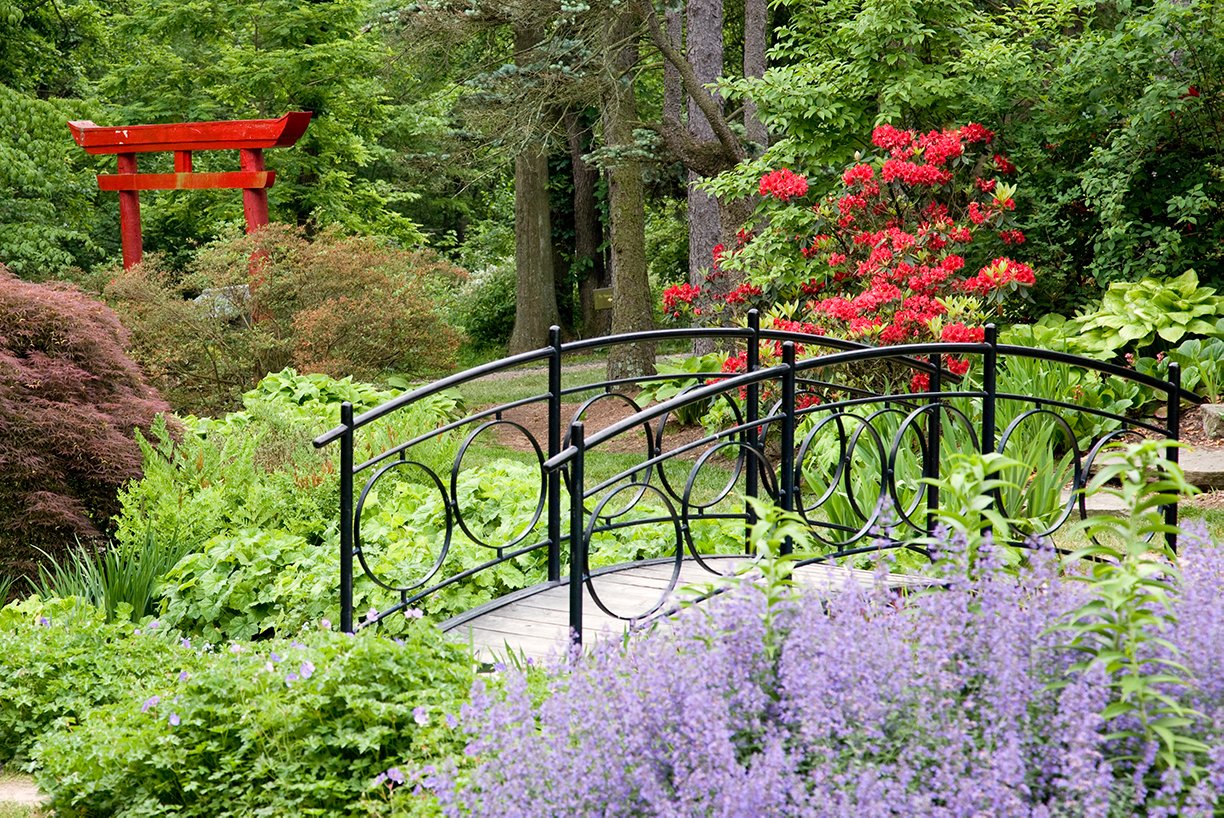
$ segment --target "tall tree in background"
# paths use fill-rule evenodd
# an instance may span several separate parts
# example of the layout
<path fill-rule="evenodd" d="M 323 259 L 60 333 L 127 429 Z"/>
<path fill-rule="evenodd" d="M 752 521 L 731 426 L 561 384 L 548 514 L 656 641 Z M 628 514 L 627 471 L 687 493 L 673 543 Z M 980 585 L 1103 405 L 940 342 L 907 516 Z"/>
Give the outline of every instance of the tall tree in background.
<path fill-rule="evenodd" d="M 553 260 L 554 256 L 548 194 L 549 173 L 547 143 L 543 134 L 533 132 L 529 127 L 522 148 L 515 158 L 515 244 L 516 300 L 515 320 L 508 346 L 510 355 L 544 346 L 550 326 L 559 323 Z M 535 59 L 534 51 L 543 38 L 536 20 L 518 20 L 514 29 L 515 63 L 521 69 L 530 67 Z"/>
<path fill-rule="evenodd" d="M 722 76 L 724 56 L 723 43 L 723 0 L 687 0 L 684 52 L 697 81 L 704 86 L 712 85 Z M 705 273 L 711 268 L 714 247 L 722 240 L 718 201 L 699 188 L 702 176 L 690 168 L 687 181 L 687 200 L 690 282 L 699 286 L 704 284 Z M 714 127 L 690 94 L 687 99 L 687 127 L 692 139 L 700 143 L 715 143 Z M 716 98 L 721 116 L 721 100 Z"/>
<path fill-rule="evenodd" d="M 639 21 L 631 10 L 620 9 L 608 16 L 604 29 L 604 45 L 608 70 L 602 118 L 608 152 L 609 200 L 611 231 L 613 300 L 612 332 L 616 334 L 650 329 L 653 325 L 653 309 L 645 255 L 645 218 L 643 168 L 636 150 L 634 130 L 638 117 L 634 74 L 639 56 Z M 654 373 L 654 345 L 648 342 L 610 347 L 606 374 L 613 379 Z"/>

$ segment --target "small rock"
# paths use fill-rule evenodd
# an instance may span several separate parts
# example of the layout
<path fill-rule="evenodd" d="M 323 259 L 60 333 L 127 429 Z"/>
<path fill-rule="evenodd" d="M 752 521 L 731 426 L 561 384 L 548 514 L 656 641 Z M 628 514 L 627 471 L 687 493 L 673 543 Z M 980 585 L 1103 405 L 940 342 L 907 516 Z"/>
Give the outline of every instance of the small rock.
<path fill-rule="evenodd" d="M 1204 433 L 1211 439 L 1219 439 L 1224 438 L 1224 404 L 1203 404 L 1201 408 Z"/>

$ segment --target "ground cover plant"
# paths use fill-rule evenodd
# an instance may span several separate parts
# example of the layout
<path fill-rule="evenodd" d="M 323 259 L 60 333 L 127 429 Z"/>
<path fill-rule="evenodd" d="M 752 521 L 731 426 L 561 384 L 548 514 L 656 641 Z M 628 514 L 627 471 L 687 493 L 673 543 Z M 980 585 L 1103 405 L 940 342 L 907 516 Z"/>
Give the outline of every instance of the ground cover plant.
<path fill-rule="evenodd" d="M 821 599 L 786 586 L 784 568 L 684 617 L 673 629 L 629 645 L 597 647 L 587 662 L 557 665 L 540 678 L 512 672 L 502 685 L 477 684 L 463 720 L 469 739 L 465 760 L 448 770 L 422 769 L 414 781 L 438 793 L 446 815 L 925 815 L 1218 816 L 1224 784 L 1224 687 L 1220 683 L 1223 630 L 1211 603 L 1224 591 L 1224 553 L 1201 532 L 1183 537 L 1176 562 L 1149 536 L 1163 531 L 1154 507 L 1185 487 L 1175 470 L 1155 486 L 1142 480 L 1156 447 L 1132 448 L 1100 482 L 1121 476 L 1130 515 L 1094 528 L 1096 563 L 1067 582 L 1054 552 L 1037 548 L 1019 569 L 1010 569 L 976 517 L 971 530 L 944 530 L 936 543 L 944 588 L 902 599 L 880 585 Z M 763 514 L 757 542 L 803 535 L 800 526 L 776 512 Z"/>
<path fill-rule="evenodd" d="M 287 638 L 254 643 L 204 644 L 147 618 L 140 625 L 105 623 L 97 609 L 77 599 L 31 599 L 0 611 L 2 759 L 5 765 L 32 759 L 41 788 L 51 796 L 51 808 L 61 816 L 367 814 L 362 798 L 377 798 L 388 769 L 405 757 L 425 759 L 456 752 L 459 745 L 447 724 L 472 680 L 471 663 L 463 648 L 445 642 L 436 629 L 419 622 L 395 640 L 371 633 L 356 637 L 318 627 Z"/>

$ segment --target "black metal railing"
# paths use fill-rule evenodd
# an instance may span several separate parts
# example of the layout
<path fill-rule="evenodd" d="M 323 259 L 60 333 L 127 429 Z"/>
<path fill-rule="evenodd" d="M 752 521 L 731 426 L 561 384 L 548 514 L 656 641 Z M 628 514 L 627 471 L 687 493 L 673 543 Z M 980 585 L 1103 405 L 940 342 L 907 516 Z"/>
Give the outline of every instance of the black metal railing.
<path fill-rule="evenodd" d="M 744 497 L 765 497 L 804 518 L 819 548 L 805 562 L 841 559 L 885 548 L 920 550 L 935 528 L 941 499 L 936 485 L 947 457 L 956 452 L 1003 452 L 1030 444 L 1043 461 L 1032 481 L 1071 489 L 1053 505 L 1049 491 L 994 492 L 991 500 L 1008 516 L 1031 519 L 1030 533 L 1037 538 L 1053 535 L 1073 514 L 1087 514 L 1082 490 L 1104 445 L 1130 434 L 1178 438 L 1180 401 L 1193 396 L 1181 390 L 1175 363 L 1165 381 L 1114 365 L 1055 351 L 998 344 L 992 326 L 982 343 L 933 343 L 877 348 L 837 339 L 762 328 L 754 310 L 745 328 L 671 329 L 563 343 L 554 327 L 549 346 L 452 375 L 356 416 L 348 403 L 341 407 L 341 424 L 313 441 L 317 448 L 339 441 L 341 628 L 354 630 L 353 596 L 355 561 L 370 580 L 396 598 L 389 606 L 375 609 L 362 625 L 379 621 L 503 563 L 544 554 L 541 588 L 569 583 L 570 623 L 580 640 L 584 591 L 609 616 L 635 621 L 657 613 L 675 588 L 686 557 L 717 574 L 695 536 L 709 530 L 742 532 L 740 554 L 752 552 L 745 533 L 756 517 Z M 398 470 L 420 470 L 426 488 L 442 496 L 445 520 L 436 556 L 418 577 L 390 582 L 372 567 L 362 537 L 362 516 L 379 482 Z M 635 385 L 686 376 L 665 375 L 584 382 L 562 387 L 567 362 L 578 354 L 617 344 L 698 339 L 747 346 L 744 371 L 690 373 L 695 385 L 668 400 L 642 408 L 632 394 Z M 459 477 L 477 438 L 500 430 L 522 438 L 532 470 L 538 470 L 539 494 L 533 513 L 500 542 L 487 542 L 472 527 L 459 492 Z M 617 612 L 599 594 L 599 578 L 608 571 L 591 558 L 600 537 L 646 526 L 671 532 L 670 553 L 644 557 L 673 566 L 670 583 L 652 608 Z M 482 408 L 384 447 L 360 437 L 377 423 L 447 390 L 542 364 L 546 367 L 544 391 Z M 1085 406 L 1072 395 L 1029 395 L 998 388 L 1018 361 L 1039 361 L 1136 385 L 1164 396 L 1165 421 L 1129 417 L 1117 408 Z M 687 407 L 727 406 L 724 424 L 670 445 L 668 420 Z M 590 458 L 643 429 L 642 455 L 593 479 Z M 449 479 L 413 453 L 460 431 L 467 433 L 450 461 Z M 584 414 L 602 400 L 622 404 L 625 416 L 600 430 L 587 432 Z M 488 560 L 448 561 L 457 535 L 488 551 Z M 534 407 L 547 408 L 543 441 L 513 414 Z M 925 374 L 928 384 L 911 392 L 907 375 Z M 593 393 L 563 418 L 566 400 Z M 762 343 L 773 356 L 780 362 L 766 366 L 761 359 Z M 965 378 L 947 371 L 950 361 L 960 361 Z M 882 541 L 879 529 L 887 514 L 892 525 Z M 1165 510 L 1168 523 L 1177 523 L 1177 507 Z M 674 475 L 687 468 L 683 484 Z"/>

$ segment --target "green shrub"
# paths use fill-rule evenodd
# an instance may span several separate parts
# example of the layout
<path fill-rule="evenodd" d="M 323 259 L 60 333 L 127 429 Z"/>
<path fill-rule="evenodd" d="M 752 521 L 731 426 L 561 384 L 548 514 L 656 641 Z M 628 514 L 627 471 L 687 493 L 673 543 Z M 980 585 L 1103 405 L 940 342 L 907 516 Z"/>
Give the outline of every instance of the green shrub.
<path fill-rule="evenodd" d="M 508 342 L 515 321 L 516 285 L 515 271 L 510 264 L 490 268 L 475 276 L 468 285 L 456 318 L 473 345 L 481 349 L 502 347 Z"/>
<path fill-rule="evenodd" d="M 473 681 L 470 657 L 459 647 L 445 642 L 436 630 L 418 622 L 396 641 L 372 634 L 356 637 L 325 631 L 306 632 L 297 639 L 238 645 L 207 654 L 185 649 L 163 658 L 165 663 L 142 684 L 85 713 L 71 730 L 66 724 L 43 737 L 36 754 L 39 784 L 51 797 L 51 806 L 61 818 L 105 815 L 126 816 L 173 815 L 206 818 L 306 815 L 353 816 L 367 814 L 361 800 L 384 788 L 375 778 L 392 767 L 411 768 L 462 750 L 461 736 L 447 725 Z M 146 637 L 127 638 L 124 649 L 145 642 L 164 642 Z M 178 663 L 179 653 L 194 658 L 190 666 Z"/>
<path fill-rule="evenodd" d="M 99 609 L 81 600 L 30 598 L 0 610 L 0 765 L 28 761 L 34 741 L 54 725 L 69 730 L 97 708 L 113 702 L 144 699 L 147 688 L 168 683 L 183 670 L 194 671 L 201 657 L 166 633 L 166 628 L 143 626 L 142 638 L 133 638 L 133 624 L 107 622 Z"/>
<path fill-rule="evenodd" d="M 454 288 L 467 274 L 428 251 L 411 252 L 384 246 L 368 238 L 346 237 L 328 231 L 309 241 L 301 231 L 273 224 L 254 235 L 217 242 L 201 250 L 185 274 L 166 269 L 154 256 L 133 269 L 117 271 L 103 292 L 134 333 L 134 353 L 177 410 L 214 412 L 234 407 L 236 396 L 255 385 L 265 374 L 293 365 L 304 371 L 374 379 L 388 372 L 423 376 L 449 369 L 458 346 L 458 335 L 444 323 L 432 296 L 442 285 Z M 258 259 L 256 286 L 250 287 L 253 255 Z"/>

